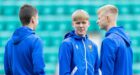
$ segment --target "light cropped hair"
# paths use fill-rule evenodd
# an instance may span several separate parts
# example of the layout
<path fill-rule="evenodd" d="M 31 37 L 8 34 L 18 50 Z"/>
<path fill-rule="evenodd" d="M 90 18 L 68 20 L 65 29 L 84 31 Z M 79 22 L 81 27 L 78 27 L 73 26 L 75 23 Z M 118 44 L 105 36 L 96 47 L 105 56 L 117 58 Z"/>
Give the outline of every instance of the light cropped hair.
<path fill-rule="evenodd" d="M 72 15 L 72 19 L 73 21 L 82 20 L 89 20 L 89 15 L 85 10 L 79 9 L 75 11 Z"/>
<path fill-rule="evenodd" d="M 108 13 L 112 15 L 117 16 L 118 14 L 118 8 L 116 6 L 112 5 L 106 5 L 100 8 L 99 9 L 97 12 L 98 14 L 102 12 L 103 13 L 105 14 Z"/>

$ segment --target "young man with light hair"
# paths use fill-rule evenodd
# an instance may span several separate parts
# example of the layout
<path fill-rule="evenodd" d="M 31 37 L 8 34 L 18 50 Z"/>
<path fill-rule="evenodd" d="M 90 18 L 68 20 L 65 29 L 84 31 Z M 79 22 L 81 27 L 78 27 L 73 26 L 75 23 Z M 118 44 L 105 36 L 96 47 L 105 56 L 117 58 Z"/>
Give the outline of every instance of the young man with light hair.
<path fill-rule="evenodd" d="M 97 46 L 90 40 L 89 39 L 87 35 L 87 31 L 90 23 L 89 22 L 89 16 L 87 12 L 83 10 L 79 9 L 80 10 L 76 10 L 72 15 L 72 25 L 74 29 L 74 30 L 66 34 L 62 43 L 60 46 L 59 51 L 59 75 L 96 75 L 100 74 L 98 72 L 98 65 L 99 67 L 98 62 L 99 64 L 98 59 Z"/>
<path fill-rule="evenodd" d="M 100 68 L 102 72 L 102 75 L 132 75 L 132 60 L 133 62 L 132 57 L 133 55 L 131 46 L 131 42 L 128 36 L 125 32 L 123 28 L 124 27 L 117 27 L 117 23 L 118 11 L 117 7 L 116 7 L 112 5 L 106 5 L 100 8 L 99 9 L 97 13 L 98 15 L 98 20 L 97 22 L 100 28 L 106 31 L 105 37 L 103 41 L 102 42 L 101 51 L 101 55 Z"/>

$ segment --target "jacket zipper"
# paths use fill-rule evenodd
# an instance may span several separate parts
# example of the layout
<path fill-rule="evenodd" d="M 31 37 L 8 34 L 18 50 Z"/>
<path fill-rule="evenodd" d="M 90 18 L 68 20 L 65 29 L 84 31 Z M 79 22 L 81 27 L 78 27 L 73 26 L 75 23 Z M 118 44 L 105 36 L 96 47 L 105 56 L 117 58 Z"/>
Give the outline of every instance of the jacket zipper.
<path fill-rule="evenodd" d="M 87 63 L 86 52 L 86 47 L 84 42 L 82 38 L 82 41 L 84 46 L 85 56 L 85 60 L 86 66 L 85 75 L 87 75 Z"/>

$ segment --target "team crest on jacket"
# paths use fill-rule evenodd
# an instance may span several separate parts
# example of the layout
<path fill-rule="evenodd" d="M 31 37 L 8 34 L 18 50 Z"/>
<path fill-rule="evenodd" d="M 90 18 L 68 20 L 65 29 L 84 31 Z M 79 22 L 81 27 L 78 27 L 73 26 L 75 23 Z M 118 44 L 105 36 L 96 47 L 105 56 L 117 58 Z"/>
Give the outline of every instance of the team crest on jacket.
<path fill-rule="evenodd" d="M 91 53 L 92 51 L 92 45 L 88 45 L 88 46 L 90 50 Z"/>

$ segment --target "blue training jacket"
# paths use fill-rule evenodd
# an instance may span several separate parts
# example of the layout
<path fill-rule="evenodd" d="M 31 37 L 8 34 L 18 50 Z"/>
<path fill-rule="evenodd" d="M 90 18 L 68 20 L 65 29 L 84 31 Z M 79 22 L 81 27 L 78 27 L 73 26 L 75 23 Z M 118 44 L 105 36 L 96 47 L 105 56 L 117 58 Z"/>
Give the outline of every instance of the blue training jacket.
<path fill-rule="evenodd" d="M 122 27 L 113 27 L 106 33 L 105 38 L 102 43 L 101 50 L 101 62 L 100 66 L 102 73 L 102 75 L 132 75 L 132 64 L 133 60 L 132 62 L 133 57 L 132 57 L 133 55 L 131 47 L 131 43 L 129 38 Z"/>
<path fill-rule="evenodd" d="M 59 49 L 59 75 L 96 75 L 100 74 L 98 72 L 99 65 L 98 54 L 96 45 L 90 40 L 89 40 L 87 36 L 85 37 L 81 37 L 76 35 L 75 32 L 76 31 L 74 31 L 67 33 L 65 36 L 65 38 L 61 45 Z"/>
<path fill-rule="evenodd" d="M 37 36 L 36 36 L 34 31 L 31 29 L 25 26 L 21 26 L 23 27 L 18 28 L 14 33 L 13 35 L 8 42 L 5 48 L 4 60 L 4 64 L 5 74 L 8 75 L 43 75 L 45 74 L 44 69 L 45 66 L 43 58 L 43 53 L 42 55 L 43 48 L 41 39 Z"/>

